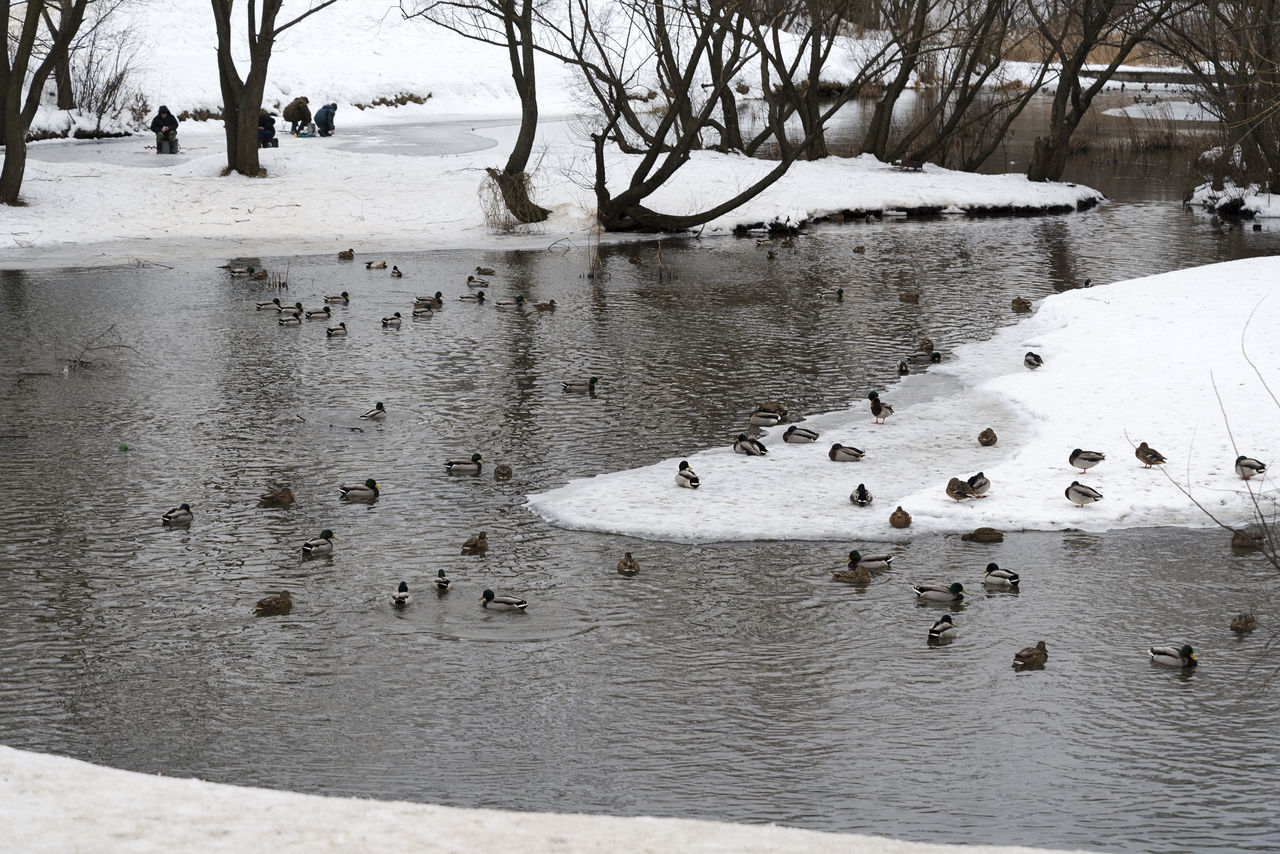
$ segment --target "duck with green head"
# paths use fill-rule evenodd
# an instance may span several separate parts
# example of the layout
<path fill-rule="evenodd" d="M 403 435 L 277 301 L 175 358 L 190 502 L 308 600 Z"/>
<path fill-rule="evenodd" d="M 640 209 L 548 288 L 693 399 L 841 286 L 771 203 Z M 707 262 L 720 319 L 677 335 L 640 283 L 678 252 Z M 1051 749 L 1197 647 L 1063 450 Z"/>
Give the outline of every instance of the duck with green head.
<path fill-rule="evenodd" d="M 162 525 L 170 527 L 184 527 L 190 525 L 194 517 L 189 504 L 184 503 L 166 512 L 162 517 Z"/>
<path fill-rule="evenodd" d="M 481 473 L 485 459 L 478 453 L 473 453 L 470 458 L 460 458 L 447 460 L 444 464 L 448 474 L 478 475 Z"/>
<path fill-rule="evenodd" d="M 1152 663 L 1165 666 L 1185 668 L 1191 668 L 1197 666 L 1198 660 L 1191 646 L 1184 643 L 1181 647 L 1167 646 L 1153 646 L 1149 648 L 1149 655 Z"/>
<path fill-rule="evenodd" d="M 333 541 L 337 539 L 331 530 L 326 529 L 321 532 L 319 536 L 311 539 L 305 542 L 302 547 L 302 553 L 304 557 L 315 557 L 332 554 L 333 548 Z"/>
<path fill-rule="evenodd" d="M 962 601 L 967 592 L 961 583 L 955 582 L 949 586 L 933 585 L 913 585 L 912 589 L 916 596 L 917 601 L 926 602 L 957 603 Z"/>
<path fill-rule="evenodd" d="M 524 612 L 529 604 L 521 598 L 505 595 L 496 595 L 492 589 L 485 589 L 481 598 L 482 607 L 491 610 Z"/>
<path fill-rule="evenodd" d="M 340 500 L 351 502 L 369 502 L 376 501 L 380 494 L 380 488 L 373 478 L 367 480 L 362 484 L 340 485 Z"/>

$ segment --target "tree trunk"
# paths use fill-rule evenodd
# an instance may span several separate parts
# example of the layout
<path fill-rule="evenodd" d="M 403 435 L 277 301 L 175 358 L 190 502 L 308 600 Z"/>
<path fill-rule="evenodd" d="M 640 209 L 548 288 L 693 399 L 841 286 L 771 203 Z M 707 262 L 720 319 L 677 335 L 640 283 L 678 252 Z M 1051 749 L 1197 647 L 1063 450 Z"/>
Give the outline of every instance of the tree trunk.
<path fill-rule="evenodd" d="M 0 204 L 17 206 L 22 204 L 19 196 L 24 177 L 27 154 L 27 148 L 25 140 L 26 126 L 14 115 L 5 115 L 4 120 L 4 129 L 3 142 L 5 146 L 3 164 L 0 168 Z M 8 100 L 0 106 L 7 113 Z"/>
<path fill-rule="evenodd" d="M 513 81 L 521 100 L 521 122 L 519 132 L 504 168 L 500 170 L 492 168 L 486 170 L 499 189 L 508 212 L 519 222 L 532 223 L 546 221 L 551 211 L 538 205 L 529 196 L 530 179 L 525 172 L 532 154 L 539 114 L 536 83 L 535 57 L 532 27 L 532 0 L 526 0 L 517 14 L 506 15 L 504 21 Z"/>

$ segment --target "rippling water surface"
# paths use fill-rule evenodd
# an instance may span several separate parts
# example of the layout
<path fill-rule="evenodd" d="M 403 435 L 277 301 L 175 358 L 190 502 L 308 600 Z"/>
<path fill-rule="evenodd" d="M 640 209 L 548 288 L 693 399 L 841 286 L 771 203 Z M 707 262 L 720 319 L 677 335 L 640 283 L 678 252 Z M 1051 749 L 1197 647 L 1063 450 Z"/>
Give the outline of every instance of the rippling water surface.
<path fill-rule="evenodd" d="M 757 399 L 784 399 L 799 414 L 836 408 L 891 380 L 894 361 L 926 334 L 945 350 L 1012 321 L 1009 298 L 1278 250 L 1276 233 L 1227 230 L 1165 201 L 1126 199 L 1085 214 L 1053 218 L 894 220 L 817 228 L 771 263 L 750 239 L 604 247 L 604 275 L 586 279 L 586 251 L 387 256 L 407 272 L 403 280 L 330 258 L 252 259 L 273 271 L 290 264 L 288 300 L 318 307 L 322 294 L 350 291 L 347 339 L 326 339 L 322 320 L 287 329 L 253 305 L 275 294 L 260 283 L 229 279 L 217 263 L 0 274 L 0 303 L 9 333 L 0 341 L 0 469 L 0 742 L 130 769 L 306 791 L 503 808 L 720 818 L 929 840 L 1155 851 L 1273 850 L 1280 835 L 1274 782 L 1280 714 L 1260 631 L 1239 641 L 1226 628 L 1231 615 L 1276 591 L 1259 559 L 1230 553 L 1222 533 L 1160 529 L 1106 534 L 1018 534 L 993 547 L 928 536 L 901 547 L 894 568 L 864 591 L 829 581 L 851 542 L 666 544 L 555 529 L 525 511 L 524 496 L 580 476 L 653 462 L 730 440 Z M 942 610 L 914 605 L 908 583 L 959 580 L 976 595 L 954 612 L 961 629 L 955 644 L 929 649 L 924 634 Z M 463 279 L 477 263 L 498 268 L 489 293 L 558 301 L 554 314 L 462 304 Z M 1203 666 L 1187 674 L 1149 667 L 1146 645 L 1186 641 L 1197 646 Z M 442 460 L 475 452 L 516 469 L 511 481 L 445 475 Z M 437 316 L 384 331 L 379 318 L 439 289 L 449 302 Z M 977 578 L 990 559 L 1024 574 L 1021 594 L 983 594 Z M 485 586 L 530 599 L 528 614 L 486 613 L 477 603 Z M 342 505 L 337 486 L 373 476 L 385 491 L 374 505 Z M 1011 654 L 1043 637 L 1051 653 L 1044 671 L 1014 673 Z M 286 587 L 296 595 L 290 616 L 253 618 L 254 601 Z M 340 537 L 332 557 L 303 561 L 298 546 L 327 527 Z M 292 510 L 257 509 L 257 494 L 286 484 L 299 496 Z M 190 530 L 162 530 L 160 513 L 185 500 L 197 514 Z M 63 373 L 61 362 L 110 329 L 89 356 L 98 367 Z M 460 542 L 484 528 L 493 546 L 485 557 L 460 557 Z M 562 394 L 562 379 L 602 377 L 597 396 Z M 626 549 L 642 562 L 638 577 L 618 577 L 613 566 Z M 417 602 L 397 613 L 388 595 L 405 578 Z M 382 425 L 356 419 L 379 399 L 391 414 Z M 428 582 L 443 567 L 455 590 L 437 597 Z M 846 289 L 841 305 L 814 298 L 819 287 Z"/>

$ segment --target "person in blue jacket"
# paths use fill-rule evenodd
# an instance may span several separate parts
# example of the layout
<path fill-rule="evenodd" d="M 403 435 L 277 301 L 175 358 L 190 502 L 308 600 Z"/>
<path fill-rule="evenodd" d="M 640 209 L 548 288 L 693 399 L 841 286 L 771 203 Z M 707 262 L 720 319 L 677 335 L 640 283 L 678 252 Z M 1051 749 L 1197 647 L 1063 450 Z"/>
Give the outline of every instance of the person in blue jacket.
<path fill-rule="evenodd" d="M 160 105 L 157 116 L 152 119 L 150 126 L 151 130 L 156 134 L 156 154 L 178 154 L 177 129 L 180 120 L 170 112 L 167 106 Z"/>
<path fill-rule="evenodd" d="M 272 141 L 276 134 L 275 123 L 274 118 L 269 115 L 266 110 L 262 110 L 260 114 L 257 132 L 259 147 L 264 148 L 274 147 L 279 144 L 273 144 Z"/>
<path fill-rule="evenodd" d="M 335 128 L 334 123 L 334 118 L 336 111 L 336 103 L 329 103 L 322 106 L 314 115 L 314 119 L 319 136 L 324 137 L 331 136 L 334 132 Z"/>

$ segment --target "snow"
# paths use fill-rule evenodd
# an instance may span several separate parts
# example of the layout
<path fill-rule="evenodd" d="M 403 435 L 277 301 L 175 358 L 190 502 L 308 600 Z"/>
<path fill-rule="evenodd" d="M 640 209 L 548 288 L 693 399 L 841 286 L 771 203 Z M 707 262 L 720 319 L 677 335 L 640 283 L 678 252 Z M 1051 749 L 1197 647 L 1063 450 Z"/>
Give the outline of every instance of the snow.
<path fill-rule="evenodd" d="M 1280 448 L 1280 408 L 1241 351 L 1241 345 L 1276 390 L 1280 339 L 1269 333 L 1280 324 L 1280 258 L 1254 258 L 1057 294 L 1042 300 L 1034 315 L 984 341 L 964 345 L 926 373 L 909 376 L 880 394 L 897 410 L 884 426 L 873 425 L 867 400 L 803 422 L 822 435 L 815 445 L 789 445 L 780 440 L 786 424 L 763 431 L 769 455 L 750 458 L 732 453 L 730 436 L 721 448 L 696 449 L 651 466 L 581 479 L 529 498 L 530 507 L 550 521 L 568 527 L 678 541 L 757 539 L 899 540 L 923 533 L 965 532 L 984 525 L 1006 530 L 1090 530 L 1172 525 L 1195 527 L 1213 524 L 1170 480 L 1182 483 L 1217 518 L 1236 525 L 1252 517 L 1249 491 L 1232 469 L 1239 454 L 1272 462 Z M 969 477 L 982 470 L 994 485 L 985 499 L 956 503 L 943 492 L 949 477 Z M 1063 494 L 1073 480 L 1100 490 L 1104 500 L 1078 509 Z M 1104 452 L 1108 460 L 1082 474 L 1067 463 L 1072 448 Z M 1169 458 L 1165 468 L 1142 469 L 1133 450 L 1143 440 Z M 826 455 L 834 441 L 867 451 L 862 463 L 833 463 Z M 674 477 L 680 459 L 687 459 L 702 481 L 696 491 L 676 487 Z M 900 504 L 914 517 L 909 531 L 892 529 L 887 517 Z M 861 482 L 875 497 L 871 507 L 855 507 L 847 496 Z M 1273 501 L 1277 494 L 1270 473 L 1249 483 Z M 990 426 L 1000 438 L 994 447 L 979 447 L 976 434 Z M 1033 372 L 1022 367 L 1027 350 L 1043 356 L 1045 366 Z"/>
<path fill-rule="evenodd" d="M 1214 190 L 1211 184 L 1207 182 L 1196 187 L 1186 203 L 1193 207 L 1199 207 L 1214 211 L 1229 210 L 1238 215 L 1252 216 L 1261 218 L 1280 217 L 1280 197 L 1265 191 L 1257 184 L 1241 187 L 1228 180 L 1222 190 Z"/>
<path fill-rule="evenodd" d="M 1140 100 L 1129 106 L 1109 109 L 1102 114 L 1110 116 L 1124 116 L 1137 119 L 1173 121 L 1218 122 L 1218 117 L 1200 103 L 1180 100 Z"/>
<path fill-rule="evenodd" d="M 740 825 L 689 820 L 507 812 L 348 798 L 333 798 L 141 774 L 96 766 L 83 761 L 0 747 L 0 822 L 5 826 L 4 850 L 36 854 L 86 850 L 140 854 L 180 851 L 210 854 L 256 851 L 358 854 L 383 851 L 448 852 L 503 849 L 516 845 L 525 853 L 606 852 L 613 854 L 657 854 L 661 852 L 741 852 L 745 854 L 787 854 L 818 851 L 851 854 L 930 854 L 962 850 L 957 846 L 902 842 L 879 837 L 831 834 L 767 825 Z M 1029 854 L 1047 849 L 964 845 L 971 854 Z"/>

